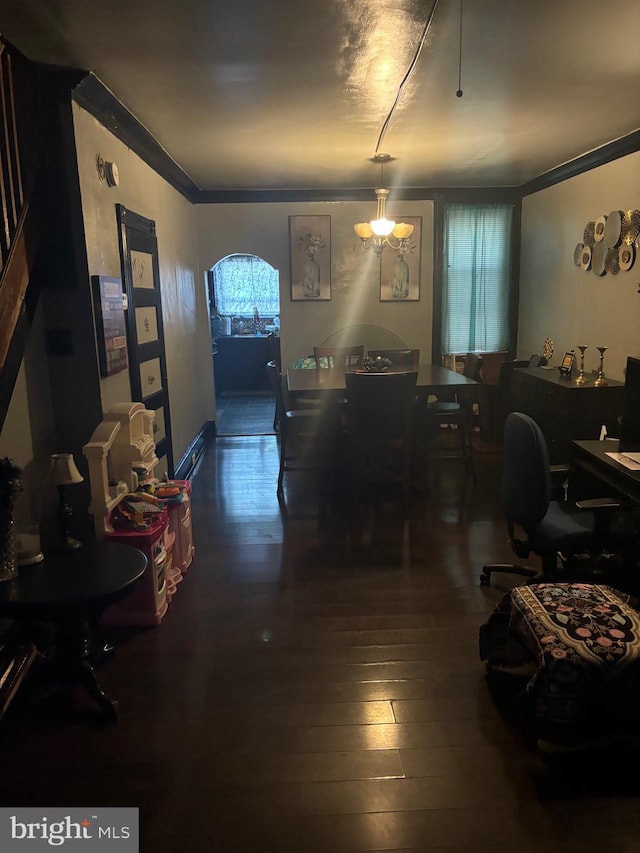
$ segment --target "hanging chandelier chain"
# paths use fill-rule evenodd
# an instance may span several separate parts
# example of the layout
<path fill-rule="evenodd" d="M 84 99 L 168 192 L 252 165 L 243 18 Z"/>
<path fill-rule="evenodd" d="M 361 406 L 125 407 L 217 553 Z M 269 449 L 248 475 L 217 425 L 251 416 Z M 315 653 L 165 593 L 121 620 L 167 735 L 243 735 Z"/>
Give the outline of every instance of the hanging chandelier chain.
<path fill-rule="evenodd" d="M 394 100 L 381 129 L 377 142 L 375 150 L 375 156 L 377 156 L 384 137 L 400 99 L 404 88 L 414 70 L 423 48 L 434 17 L 439 0 L 433 0 L 432 6 L 426 22 L 423 29 L 420 40 L 407 70 L 399 86 Z"/>

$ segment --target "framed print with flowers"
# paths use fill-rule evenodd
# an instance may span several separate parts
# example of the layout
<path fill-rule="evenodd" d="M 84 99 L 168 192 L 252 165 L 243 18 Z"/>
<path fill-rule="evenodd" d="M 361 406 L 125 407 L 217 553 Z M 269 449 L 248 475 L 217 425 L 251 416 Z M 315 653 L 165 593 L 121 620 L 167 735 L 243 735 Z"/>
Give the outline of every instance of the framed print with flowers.
<path fill-rule="evenodd" d="M 421 235 L 422 217 L 403 217 L 397 216 L 397 220 L 415 226 L 411 237 L 399 241 L 399 247 L 394 249 L 389 246 L 385 248 L 380 257 L 380 301 L 406 302 L 411 301 L 420 301 L 420 277 Z"/>
<path fill-rule="evenodd" d="M 289 217 L 290 260 L 291 280 L 291 301 L 318 301 L 331 299 L 331 217 L 327 215 L 300 215 Z"/>

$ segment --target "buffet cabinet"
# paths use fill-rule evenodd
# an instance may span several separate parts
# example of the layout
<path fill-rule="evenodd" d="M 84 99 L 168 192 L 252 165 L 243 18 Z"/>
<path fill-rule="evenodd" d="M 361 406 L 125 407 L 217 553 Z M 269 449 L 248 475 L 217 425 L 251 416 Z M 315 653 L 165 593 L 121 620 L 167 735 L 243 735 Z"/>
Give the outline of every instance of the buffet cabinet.
<path fill-rule="evenodd" d="M 576 440 L 599 439 L 603 424 L 611 436 L 618 434 L 624 399 L 624 383 L 608 379 L 605 387 L 594 387 L 595 376 L 589 376 L 586 385 L 577 385 L 574 377 L 561 377 L 557 368 L 517 368 L 512 371 L 511 386 L 511 410 L 526 413 L 537 422 L 546 437 L 551 464 L 567 463 L 571 457 L 571 441 Z"/>

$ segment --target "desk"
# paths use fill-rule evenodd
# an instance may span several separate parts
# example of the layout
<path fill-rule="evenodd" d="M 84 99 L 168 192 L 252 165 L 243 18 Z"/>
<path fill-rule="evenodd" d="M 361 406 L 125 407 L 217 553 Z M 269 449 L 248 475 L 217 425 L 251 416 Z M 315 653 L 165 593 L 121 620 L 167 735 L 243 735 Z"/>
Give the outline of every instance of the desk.
<path fill-rule="evenodd" d="M 102 542 L 87 545 L 76 551 L 47 556 L 43 562 L 32 566 L 21 567 L 15 579 L 0 583 L 0 615 L 21 623 L 47 622 L 53 625 L 55 654 L 52 660 L 57 673 L 65 683 L 81 685 L 96 703 L 105 719 L 113 721 L 117 718 L 117 704 L 107 697 L 99 684 L 95 671 L 89 660 L 90 642 L 90 624 L 95 623 L 106 606 L 125 596 L 142 576 L 147 566 L 146 556 L 137 549 L 117 543 Z"/>
<path fill-rule="evenodd" d="M 344 396 L 346 390 L 344 372 L 337 369 L 311 369 L 289 368 L 287 372 L 287 385 L 290 397 L 294 402 L 298 396 L 307 397 L 328 395 Z M 426 364 L 419 366 L 417 382 L 417 389 L 424 395 L 457 392 L 479 387 L 479 383 L 440 365 Z"/>
<path fill-rule="evenodd" d="M 618 452 L 619 440 L 583 440 L 573 442 L 572 474 L 570 478 L 571 489 L 578 499 L 585 496 L 585 492 L 600 496 L 613 491 L 615 496 L 619 496 L 640 504 L 640 471 L 630 470 L 607 455 L 607 451 Z M 605 486 L 606 492 L 601 486 L 596 490 L 592 486 L 594 480 Z"/>

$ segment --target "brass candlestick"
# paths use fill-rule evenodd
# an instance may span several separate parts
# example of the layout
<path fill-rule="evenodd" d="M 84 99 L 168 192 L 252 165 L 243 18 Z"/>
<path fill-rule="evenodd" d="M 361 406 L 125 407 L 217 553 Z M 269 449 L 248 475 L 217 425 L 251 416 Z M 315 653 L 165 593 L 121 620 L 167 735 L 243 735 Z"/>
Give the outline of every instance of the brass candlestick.
<path fill-rule="evenodd" d="M 588 382 L 588 380 L 584 374 L 584 356 L 585 350 L 589 347 L 586 345 L 579 346 L 577 347 L 580 351 L 580 366 L 579 373 L 575 381 L 579 386 Z"/>
<path fill-rule="evenodd" d="M 597 348 L 600 353 L 600 363 L 597 377 L 594 383 L 595 387 L 601 387 L 609 385 L 604 374 L 604 370 L 603 366 L 604 360 L 604 354 L 608 349 L 608 346 L 598 347 Z"/>

